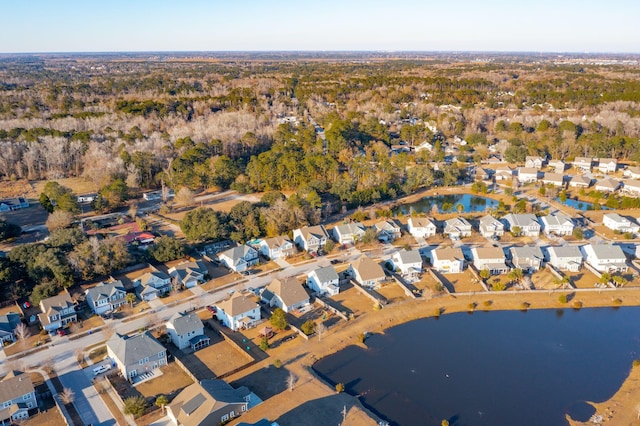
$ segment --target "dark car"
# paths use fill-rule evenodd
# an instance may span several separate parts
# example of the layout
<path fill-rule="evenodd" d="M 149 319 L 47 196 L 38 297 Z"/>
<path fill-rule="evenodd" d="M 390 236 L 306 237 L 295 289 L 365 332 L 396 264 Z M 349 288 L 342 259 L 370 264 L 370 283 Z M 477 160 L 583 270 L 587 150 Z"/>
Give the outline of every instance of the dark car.
<path fill-rule="evenodd" d="M 25 309 L 29 309 L 31 306 L 30 302 L 27 301 L 23 303 L 23 308 Z"/>
<path fill-rule="evenodd" d="M 217 311 L 215 307 L 211 306 L 208 306 L 206 307 L 207 309 L 210 313 L 214 313 L 214 315 Z"/>
<path fill-rule="evenodd" d="M 63 336 L 67 334 L 67 332 L 64 328 L 60 328 L 56 330 L 56 332 L 59 336 Z"/>

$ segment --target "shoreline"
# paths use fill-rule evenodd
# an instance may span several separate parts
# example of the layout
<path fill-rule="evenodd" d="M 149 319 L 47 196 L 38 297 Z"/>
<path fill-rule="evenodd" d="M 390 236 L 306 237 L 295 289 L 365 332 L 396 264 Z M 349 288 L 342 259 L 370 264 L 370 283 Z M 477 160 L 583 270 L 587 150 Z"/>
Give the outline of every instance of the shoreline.
<path fill-rule="evenodd" d="M 324 357 L 334 354 L 351 345 L 367 347 L 358 340 L 361 333 L 384 333 L 389 328 L 412 321 L 436 316 L 436 309 L 443 315 L 470 311 L 470 304 L 475 303 L 475 311 L 495 311 L 540 309 L 579 309 L 570 304 L 561 304 L 558 299 L 559 292 L 541 292 L 521 293 L 482 293 L 459 295 L 444 295 L 429 299 L 409 300 L 385 307 L 378 311 L 367 312 L 359 317 L 328 330 L 320 341 L 316 335 L 303 343 L 298 340 L 296 347 L 269 349 L 269 358 L 243 371 L 229 377 L 229 381 L 240 380 L 262 368 L 269 368 L 274 359 L 279 359 L 288 370 L 297 376 L 301 384 L 298 389 L 296 401 L 288 397 L 289 393 L 285 391 L 275 395 L 242 416 L 242 421 L 258 420 L 265 417 L 273 421 L 304 404 L 308 404 L 319 398 L 336 397 L 336 391 L 312 370 L 313 364 Z M 576 292 L 574 299 L 583 302 L 580 309 L 640 306 L 640 287 L 618 292 Z M 597 414 L 604 414 L 605 407 L 616 406 L 616 412 L 624 411 L 633 414 L 637 399 L 629 398 L 613 401 L 621 390 L 631 388 L 625 392 L 640 396 L 640 368 L 634 368 L 631 373 L 636 372 L 635 380 L 626 379 L 613 399 L 595 404 Z M 354 417 L 347 424 L 366 424 L 377 425 L 380 419 L 360 403 L 358 397 L 341 393 L 341 405 L 346 396 L 352 401 L 347 418 Z M 585 425 L 588 423 L 570 422 L 571 426 Z M 621 299 L 622 303 L 614 305 L 613 299 Z M 344 407 L 340 405 L 335 407 L 339 412 Z M 282 422 L 280 426 L 286 426 L 288 422 Z M 524 309 L 523 302 L 529 305 Z M 628 424 L 616 422 L 609 424 Z M 567 290 L 564 294 L 573 293 Z"/>

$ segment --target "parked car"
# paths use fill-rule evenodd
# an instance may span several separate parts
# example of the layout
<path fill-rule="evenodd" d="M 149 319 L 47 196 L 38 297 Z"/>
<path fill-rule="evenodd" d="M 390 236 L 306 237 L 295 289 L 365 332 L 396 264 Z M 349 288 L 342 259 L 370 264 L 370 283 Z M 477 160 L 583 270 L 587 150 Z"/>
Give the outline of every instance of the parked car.
<path fill-rule="evenodd" d="M 110 370 L 111 369 L 111 365 L 107 364 L 106 365 L 102 365 L 97 367 L 93 369 L 94 376 L 96 376 Z"/>
<path fill-rule="evenodd" d="M 56 332 L 59 336 L 63 336 L 67 334 L 67 332 L 64 328 L 60 328 L 56 330 Z"/>
<path fill-rule="evenodd" d="M 215 307 L 211 306 L 206 306 L 206 309 L 211 313 L 215 314 L 217 311 Z"/>
<path fill-rule="evenodd" d="M 31 306 L 30 302 L 27 301 L 23 303 L 23 308 L 25 309 L 29 309 Z"/>

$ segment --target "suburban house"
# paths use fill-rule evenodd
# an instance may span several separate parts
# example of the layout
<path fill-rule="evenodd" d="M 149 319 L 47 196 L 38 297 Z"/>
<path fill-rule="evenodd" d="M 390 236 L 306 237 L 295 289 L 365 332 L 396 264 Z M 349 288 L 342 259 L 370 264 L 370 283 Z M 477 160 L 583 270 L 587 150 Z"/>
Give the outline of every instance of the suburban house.
<path fill-rule="evenodd" d="M 595 184 L 595 188 L 597 191 L 606 192 L 614 192 L 619 189 L 620 185 L 621 185 L 620 182 L 614 179 L 610 178 L 604 178 L 606 179 L 598 180 Z"/>
<path fill-rule="evenodd" d="M 294 243 L 284 236 L 278 236 L 276 237 L 268 238 L 261 240 L 258 247 L 261 254 L 270 259 L 276 259 L 289 257 L 295 254 L 296 251 Z"/>
<path fill-rule="evenodd" d="M 38 408 L 35 389 L 29 375 L 23 372 L 12 370 L 0 380 L 0 424 L 5 425 L 12 425 L 28 418 L 30 409 Z"/>
<path fill-rule="evenodd" d="M 482 236 L 488 238 L 494 238 L 499 237 L 504 235 L 504 224 L 497 219 L 490 215 L 486 215 L 479 220 L 479 229 Z"/>
<path fill-rule="evenodd" d="M 625 180 L 627 181 L 623 181 L 623 186 L 622 190 L 625 194 L 633 197 L 637 197 L 640 196 L 640 180 Z"/>
<path fill-rule="evenodd" d="M 147 272 L 134 281 L 134 286 L 141 286 L 142 288 L 139 293 L 142 300 L 148 301 L 170 292 L 172 288 L 171 281 L 171 277 L 167 274 L 161 271 L 154 270 L 154 271 Z"/>
<path fill-rule="evenodd" d="M 205 281 L 205 277 L 208 273 L 207 268 L 203 261 L 197 260 L 198 261 L 185 262 L 170 268 L 168 271 L 174 285 L 184 286 L 186 288 L 192 288 Z"/>
<path fill-rule="evenodd" d="M 400 226 L 391 220 L 384 220 L 373 225 L 376 232 L 378 240 L 385 242 L 391 242 L 396 239 L 401 237 L 401 231 Z"/>
<path fill-rule="evenodd" d="M 547 172 L 543 176 L 542 181 L 545 185 L 551 185 L 559 187 L 563 186 L 564 182 L 563 180 L 564 178 L 563 174 L 559 173 L 555 173 Z"/>
<path fill-rule="evenodd" d="M 386 280 L 386 274 L 380 265 L 365 255 L 362 255 L 351 264 L 347 270 L 348 275 L 352 277 L 355 281 L 364 286 L 369 287 L 375 287 Z"/>
<path fill-rule="evenodd" d="M 513 170 L 509 167 L 505 165 L 506 166 L 500 166 L 496 168 L 496 171 L 494 176 L 496 181 L 510 180 L 513 178 Z"/>
<path fill-rule="evenodd" d="M 606 243 L 601 244 L 590 244 L 582 247 L 581 250 L 584 252 L 586 261 L 597 270 L 601 272 L 615 273 L 616 272 L 627 272 L 628 267 L 625 254 L 619 246 Z"/>
<path fill-rule="evenodd" d="M 29 203 L 27 199 L 22 197 L 18 197 L 16 198 L 12 198 L 4 199 L 0 200 L 0 212 L 5 212 L 12 211 L 29 207 Z"/>
<path fill-rule="evenodd" d="M 14 312 L 10 312 L 0 316 L 0 345 L 4 345 L 6 341 L 7 342 L 11 342 L 15 341 L 16 336 L 14 335 L 14 331 L 17 326 L 21 323 L 21 318 L 19 314 Z"/>
<path fill-rule="evenodd" d="M 236 272 L 241 272 L 246 270 L 259 263 L 258 252 L 253 248 L 245 244 L 231 248 L 220 253 L 217 256 L 221 264 Z"/>
<path fill-rule="evenodd" d="M 340 244 L 345 245 L 352 245 L 359 241 L 365 233 L 365 226 L 361 223 L 357 222 L 353 222 L 335 226 L 332 231 L 334 240 Z"/>
<path fill-rule="evenodd" d="M 236 292 L 228 299 L 220 302 L 216 305 L 217 309 L 216 316 L 225 326 L 235 331 L 244 328 L 249 328 L 254 326 L 261 320 L 259 305 L 256 303 L 254 298 L 242 293 Z"/>
<path fill-rule="evenodd" d="M 99 315 L 114 311 L 118 308 L 126 303 L 126 292 L 121 281 L 120 280 L 107 283 L 102 282 L 86 291 L 86 300 L 92 311 Z"/>
<path fill-rule="evenodd" d="M 517 177 L 519 182 L 523 184 L 528 183 L 536 182 L 538 180 L 538 176 L 539 170 L 534 168 L 520 167 L 518 169 L 518 175 Z"/>
<path fill-rule="evenodd" d="M 592 180 L 590 177 L 584 176 L 572 176 L 570 182 L 569 180 L 569 185 L 570 187 L 579 188 L 588 188 L 591 184 Z"/>
<path fill-rule="evenodd" d="M 599 161 L 598 166 L 598 170 L 603 173 L 613 173 L 616 171 L 617 167 L 617 160 L 613 158 L 600 158 Z"/>
<path fill-rule="evenodd" d="M 423 270 L 423 265 L 422 258 L 418 250 L 407 250 L 403 249 L 395 253 L 391 258 L 394 269 L 399 269 L 402 275 L 408 275 L 415 276 L 421 274 Z"/>
<path fill-rule="evenodd" d="M 480 167 L 477 167 L 475 171 L 475 177 L 474 175 L 475 180 L 482 181 L 488 181 L 492 180 L 494 174 L 493 170 Z"/>
<path fill-rule="evenodd" d="M 167 321 L 166 326 L 167 333 L 170 337 L 172 342 L 177 348 L 182 349 L 190 347 L 194 352 L 209 345 L 211 339 L 204 334 L 204 325 L 196 313 L 188 313 L 177 312 Z"/>
<path fill-rule="evenodd" d="M 586 157 L 576 157 L 572 163 L 572 166 L 577 169 L 587 172 L 590 172 L 592 168 L 593 160 L 592 158 Z"/>
<path fill-rule="evenodd" d="M 323 225 L 316 225 L 318 226 L 305 227 L 294 230 L 293 235 L 294 243 L 308 252 L 315 252 L 323 248 L 329 237 L 328 233 Z"/>
<path fill-rule="evenodd" d="M 411 235 L 415 237 L 427 238 L 435 235 L 437 230 L 435 223 L 431 219 L 424 217 L 410 217 L 408 220 L 408 230 Z"/>
<path fill-rule="evenodd" d="M 525 167 L 528 168 L 541 169 L 545 163 L 545 159 L 539 156 L 526 156 L 525 161 Z"/>
<path fill-rule="evenodd" d="M 96 193 L 89 193 L 85 194 L 79 195 L 77 197 L 77 202 L 80 203 L 90 203 L 94 201 L 97 198 L 98 194 Z"/>
<path fill-rule="evenodd" d="M 65 291 L 59 295 L 40 300 L 40 305 L 41 313 L 37 315 L 43 328 L 46 332 L 52 332 L 72 322 L 77 322 L 76 305 L 67 291 Z"/>
<path fill-rule="evenodd" d="M 431 261 L 433 269 L 441 273 L 459 273 L 463 271 L 465 266 L 465 259 L 462 250 L 459 248 L 438 248 L 431 251 Z"/>
<path fill-rule="evenodd" d="M 578 272 L 582 266 L 583 256 L 578 246 L 570 245 L 563 246 L 556 246 L 548 247 L 547 251 L 549 259 L 548 263 L 559 270 L 567 270 L 573 272 Z"/>
<path fill-rule="evenodd" d="M 541 226 L 534 214 L 509 214 L 504 216 L 503 221 L 510 232 L 514 232 L 514 228 L 520 228 L 520 235 L 525 236 L 535 237 L 539 236 Z"/>
<path fill-rule="evenodd" d="M 608 228 L 617 231 L 624 233 L 630 232 L 631 233 L 638 233 L 640 230 L 640 225 L 628 218 L 620 215 L 616 213 L 608 213 L 603 215 L 603 225 Z"/>
<path fill-rule="evenodd" d="M 175 426 L 202 426 L 226 424 L 230 420 L 241 415 L 248 410 L 249 397 L 250 391 L 245 387 L 235 389 L 223 380 L 217 379 L 213 380 L 202 380 L 198 383 L 193 383 L 182 390 L 167 407 L 167 414 Z"/>
<path fill-rule="evenodd" d="M 632 178 L 633 179 L 640 179 L 640 167 L 636 166 L 631 166 L 624 170 L 623 175 L 623 176 Z"/>
<path fill-rule="evenodd" d="M 124 336 L 116 333 L 106 342 L 107 354 L 116 365 L 123 377 L 131 381 L 136 377 L 143 374 L 151 372 L 156 369 L 167 364 L 167 358 L 166 349 L 158 341 L 153 338 L 149 332 L 145 332 L 131 336 Z"/>
<path fill-rule="evenodd" d="M 287 312 L 291 312 L 309 304 L 310 302 L 310 297 L 296 277 L 289 277 L 282 279 L 273 279 L 264 289 L 261 294 L 261 299 L 271 307 L 278 307 Z"/>
<path fill-rule="evenodd" d="M 551 234 L 563 236 L 572 234 L 575 226 L 572 219 L 567 215 L 561 212 L 555 212 L 545 216 L 540 217 L 540 221 L 542 225 L 542 229 L 545 235 L 549 235 Z"/>
<path fill-rule="evenodd" d="M 472 233 L 472 224 L 465 219 L 461 217 L 457 217 L 445 221 L 444 230 L 444 234 L 449 236 L 453 240 L 458 240 L 465 237 L 470 237 Z"/>
<path fill-rule="evenodd" d="M 541 266 L 544 258 L 540 247 L 536 246 L 524 246 L 520 247 L 514 247 L 510 248 L 510 254 L 513 267 L 521 269 L 524 273 L 537 271 Z"/>
<path fill-rule="evenodd" d="M 335 295 L 339 293 L 339 277 L 335 269 L 331 264 L 329 266 L 317 268 L 308 273 L 307 278 L 307 284 L 309 288 L 319 294 L 327 294 L 331 296 Z"/>
<path fill-rule="evenodd" d="M 478 271 L 485 269 L 489 271 L 493 275 L 503 274 L 508 273 L 510 269 L 506 264 L 506 257 L 502 248 L 498 247 L 494 247 L 476 247 L 471 249 L 473 260 L 473 264 Z"/>
<path fill-rule="evenodd" d="M 559 160 L 550 160 L 547 166 L 548 168 L 552 168 L 557 173 L 561 173 L 561 174 L 565 171 L 566 167 L 565 163 L 563 161 Z"/>

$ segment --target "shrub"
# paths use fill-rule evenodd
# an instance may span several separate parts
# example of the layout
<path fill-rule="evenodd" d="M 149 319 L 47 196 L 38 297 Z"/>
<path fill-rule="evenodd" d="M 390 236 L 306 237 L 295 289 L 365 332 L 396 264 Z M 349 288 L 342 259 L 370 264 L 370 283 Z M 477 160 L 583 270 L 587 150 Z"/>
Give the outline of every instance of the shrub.
<path fill-rule="evenodd" d="M 573 302 L 573 308 L 576 309 L 580 309 L 583 305 L 583 303 L 581 301 L 577 301 L 577 300 Z"/>
<path fill-rule="evenodd" d="M 470 311 L 476 310 L 475 309 L 477 305 L 475 302 L 471 302 L 473 303 L 469 303 L 468 308 L 469 312 Z"/>
<path fill-rule="evenodd" d="M 308 336 L 314 334 L 315 332 L 316 327 L 316 323 L 315 322 L 311 320 L 307 320 L 306 322 L 302 324 L 301 329 L 304 334 Z"/>
<path fill-rule="evenodd" d="M 520 306 L 520 308 L 522 311 L 526 311 L 530 306 L 530 303 L 526 302 L 522 302 Z"/>
<path fill-rule="evenodd" d="M 142 415 L 145 411 L 147 406 L 146 399 L 142 396 L 136 396 L 127 398 L 123 401 L 124 403 L 124 413 L 133 415 L 134 417 L 138 417 Z"/>
<path fill-rule="evenodd" d="M 366 339 L 366 335 L 363 331 L 363 333 L 360 333 L 359 338 L 360 343 L 364 343 Z"/>
<path fill-rule="evenodd" d="M 567 303 L 567 296 L 566 294 L 562 294 L 558 297 L 558 301 L 563 304 Z"/>
<path fill-rule="evenodd" d="M 261 341 L 260 346 L 259 346 L 262 351 L 267 351 L 265 350 L 269 349 L 269 345 L 267 337 L 265 337 L 267 336 L 263 337 Z"/>
<path fill-rule="evenodd" d="M 439 317 L 441 314 L 441 308 L 436 308 L 434 312 L 434 316 L 437 317 Z"/>
<path fill-rule="evenodd" d="M 619 298 L 617 298 L 613 300 L 613 304 L 618 305 L 622 304 L 622 300 Z"/>
<path fill-rule="evenodd" d="M 282 366 L 281 360 L 279 359 L 275 359 L 273 363 L 274 367 L 279 368 Z"/>
<path fill-rule="evenodd" d="M 337 383 L 335 387 L 337 393 L 341 393 L 345 391 L 345 385 L 342 383 Z"/>
<path fill-rule="evenodd" d="M 491 300 L 487 300 L 483 302 L 483 305 L 486 307 L 490 307 L 492 305 L 492 301 Z"/>
<path fill-rule="evenodd" d="M 640 359 L 635 359 L 633 362 L 633 367 L 639 367 L 640 365 Z"/>

